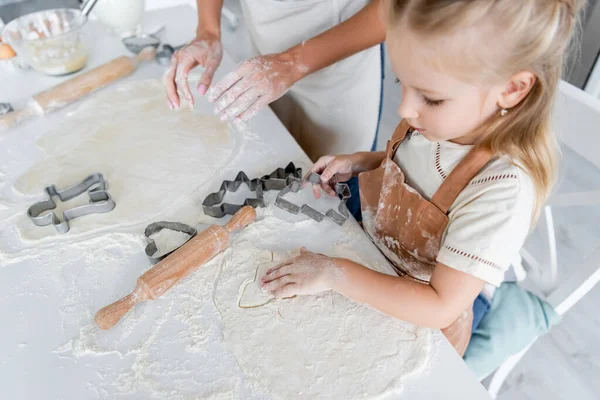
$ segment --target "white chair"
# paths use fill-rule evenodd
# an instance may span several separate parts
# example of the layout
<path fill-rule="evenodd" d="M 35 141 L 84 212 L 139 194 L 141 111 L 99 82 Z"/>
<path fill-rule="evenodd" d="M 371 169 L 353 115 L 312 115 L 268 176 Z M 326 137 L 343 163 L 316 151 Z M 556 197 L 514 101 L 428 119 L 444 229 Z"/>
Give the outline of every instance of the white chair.
<path fill-rule="evenodd" d="M 526 277 L 530 288 L 532 284 L 536 293 L 544 293 L 545 300 L 553 307 L 559 315 L 563 315 L 600 281 L 600 246 L 580 265 L 568 266 L 574 271 L 569 278 L 561 282 L 557 281 L 558 272 L 556 240 L 552 215 L 556 208 L 563 206 L 577 206 L 600 205 L 600 190 L 563 194 L 557 193 L 551 196 L 550 200 L 543 210 L 538 227 L 544 230 L 546 254 L 543 260 L 538 260 L 525 249 L 521 252 L 523 263 L 516 268 L 516 275 L 520 281 Z M 598 153 L 600 149 L 600 100 L 561 80 L 557 102 L 554 111 L 554 127 L 562 144 L 573 150 L 600 170 L 600 157 Z M 492 398 L 496 398 L 505 380 L 533 343 L 531 343 L 527 348 L 505 361 L 494 373 L 488 385 L 488 392 Z"/>

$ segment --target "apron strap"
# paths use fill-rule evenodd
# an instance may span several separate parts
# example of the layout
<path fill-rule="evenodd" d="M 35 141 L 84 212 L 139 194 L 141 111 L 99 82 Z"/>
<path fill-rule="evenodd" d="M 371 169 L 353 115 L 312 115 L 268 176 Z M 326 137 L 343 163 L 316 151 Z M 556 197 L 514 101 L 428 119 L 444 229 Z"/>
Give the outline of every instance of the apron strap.
<path fill-rule="evenodd" d="M 451 172 L 442 183 L 438 189 L 433 195 L 431 201 L 436 206 L 445 214 L 460 193 L 468 184 L 481 170 L 489 161 L 492 157 L 492 152 L 483 148 L 473 147 L 467 154 Z"/>
<path fill-rule="evenodd" d="M 391 139 L 387 142 L 386 153 L 386 158 L 393 159 L 395 153 L 398 148 L 402 142 L 405 138 L 408 132 L 412 130 L 411 126 L 405 121 L 401 120 L 397 126 L 393 134 Z"/>

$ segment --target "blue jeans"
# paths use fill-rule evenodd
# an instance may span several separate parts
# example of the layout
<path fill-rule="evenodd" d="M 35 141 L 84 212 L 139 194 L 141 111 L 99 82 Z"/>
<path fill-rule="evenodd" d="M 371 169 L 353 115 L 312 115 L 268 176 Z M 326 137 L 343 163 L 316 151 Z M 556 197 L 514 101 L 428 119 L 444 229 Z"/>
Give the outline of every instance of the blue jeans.
<path fill-rule="evenodd" d="M 358 177 L 354 177 L 345 183 L 347 183 L 349 187 L 351 195 L 346 204 L 349 211 L 359 223 L 362 221 L 361 207 L 359 193 Z M 380 44 L 381 70 L 381 83 L 379 107 L 378 120 L 377 122 L 376 133 L 372 144 L 371 151 L 375 151 L 377 146 L 378 133 L 380 125 L 382 110 L 383 96 L 385 72 L 384 70 L 385 56 L 385 49 L 383 44 Z"/>
<path fill-rule="evenodd" d="M 486 314 L 490 310 L 491 304 L 490 300 L 485 296 L 480 293 L 476 298 L 473 305 L 473 315 L 472 328 L 471 332 L 474 332 L 479 325 L 481 321 Z"/>

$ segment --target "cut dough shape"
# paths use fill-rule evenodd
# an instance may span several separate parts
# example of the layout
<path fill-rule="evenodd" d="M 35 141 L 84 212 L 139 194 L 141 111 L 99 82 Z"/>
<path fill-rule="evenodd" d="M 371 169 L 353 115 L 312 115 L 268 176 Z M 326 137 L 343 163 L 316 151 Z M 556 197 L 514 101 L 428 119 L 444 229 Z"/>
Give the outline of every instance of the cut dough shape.
<path fill-rule="evenodd" d="M 300 250 L 297 249 L 289 252 L 277 253 L 271 253 L 271 261 L 258 265 L 254 278 L 246 280 L 242 285 L 240 289 L 240 296 L 238 302 L 238 307 L 243 309 L 256 308 L 261 307 L 276 299 L 272 294 L 264 292 L 260 286 L 260 280 L 270 268 L 276 266 L 281 263 L 300 254 Z"/>
<path fill-rule="evenodd" d="M 257 267 L 255 275 L 253 279 L 249 279 L 244 282 L 241 287 L 239 300 L 238 301 L 238 307 L 244 309 L 262 307 L 276 298 L 271 294 L 264 292 L 260 286 L 260 279 L 266 274 L 267 270 L 276 264 L 276 262 L 268 262 L 270 263 L 261 264 Z"/>

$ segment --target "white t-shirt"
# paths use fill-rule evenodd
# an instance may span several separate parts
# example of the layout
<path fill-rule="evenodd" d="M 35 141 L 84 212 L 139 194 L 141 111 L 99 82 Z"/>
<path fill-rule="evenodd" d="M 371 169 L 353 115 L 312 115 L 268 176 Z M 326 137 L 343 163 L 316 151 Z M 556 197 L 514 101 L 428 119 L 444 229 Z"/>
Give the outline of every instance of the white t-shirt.
<path fill-rule="evenodd" d="M 534 204 L 535 194 L 533 183 L 528 175 L 521 169 L 511 163 L 507 157 L 502 157 L 489 162 L 457 197 L 449 210 L 449 222 L 443 236 L 437 261 L 448 266 L 475 276 L 495 286 L 499 286 L 507 269 L 521 248 L 529 231 Z M 416 131 L 412 136 L 408 135 L 396 152 L 394 160 L 403 170 L 408 184 L 418 191 L 425 199 L 430 200 L 443 181 L 472 147 L 448 142 L 431 142 Z"/>

